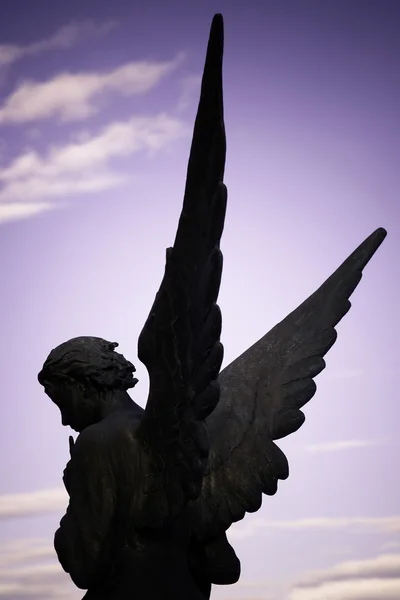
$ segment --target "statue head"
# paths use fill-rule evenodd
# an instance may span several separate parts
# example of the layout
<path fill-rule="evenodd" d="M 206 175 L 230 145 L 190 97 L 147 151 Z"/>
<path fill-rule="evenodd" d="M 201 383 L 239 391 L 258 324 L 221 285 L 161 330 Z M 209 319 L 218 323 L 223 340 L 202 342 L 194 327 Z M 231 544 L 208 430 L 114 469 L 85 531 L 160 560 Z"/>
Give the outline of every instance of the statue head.
<path fill-rule="evenodd" d="M 114 342 L 109 342 L 101 338 L 84 336 L 75 338 L 61 344 L 51 351 L 38 376 L 39 383 L 44 386 L 45 392 L 60 409 L 63 425 L 67 425 L 79 432 L 88 426 L 99 421 L 103 418 L 106 405 L 116 392 L 123 392 L 135 386 L 138 380 L 132 376 L 136 368 L 120 354 L 114 351 L 118 344 Z"/>

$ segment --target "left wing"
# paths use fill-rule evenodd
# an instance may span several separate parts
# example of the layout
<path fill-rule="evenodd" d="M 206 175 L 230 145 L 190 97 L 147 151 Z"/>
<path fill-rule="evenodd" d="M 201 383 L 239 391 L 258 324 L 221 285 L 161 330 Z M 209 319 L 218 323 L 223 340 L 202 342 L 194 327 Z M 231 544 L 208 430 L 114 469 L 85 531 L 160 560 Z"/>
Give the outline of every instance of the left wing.
<path fill-rule="evenodd" d="M 386 232 L 382 227 L 369 236 L 325 282 L 318 290 L 269 332 L 223 370 L 220 375 L 221 397 L 217 407 L 207 420 L 210 438 L 210 453 L 208 470 L 204 478 L 201 495 L 191 506 L 194 535 L 198 541 L 213 540 L 225 532 L 231 524 L 243 518 L 246 512 L 255 512 L 261 507 L 262 494 L 273 495 L 277 490 L 278 479 L 287 479 L 289 471 L 286 456 L 273 441 L 297 431 L 306 418 L 300 409 L 313 397 L 316 390 L 314 379 L 325 367 L 324 356 L 335 342 L 337 335 L 335 327 L 351 307 L 349 298 L 361 280 L 362 271 L 386 236 Z"/>
<path fill-rule="evenodd" d="M 149 316 L 139 338 L 138 356 L 148 369 L 150 380 L 150 390 L 143 420 L 137 432 L 137 438 L 144 450 L 143 459 L 146 463 L 145 498 L 141 522 L 155 525 L 169 516 L 178 512 L 187 501 L 198 496 L 208 455 L 208 439 L 204 421 L 217 404 L 219 396 L 218 377 L 223 355 L 223 348 L 220 342 L 221 316 L 216 302 L 219 290 L 222 270 L 222 256 L 219 245 L 224 223 L 227 194 L 223 179 L 226 149 L 223 116 L 222 81 L 223 23 L 221 15 L 216 15 L 212 23 L 189 161 L 183 206 L 174 246 L 167 250 L 165 274 Z"/>

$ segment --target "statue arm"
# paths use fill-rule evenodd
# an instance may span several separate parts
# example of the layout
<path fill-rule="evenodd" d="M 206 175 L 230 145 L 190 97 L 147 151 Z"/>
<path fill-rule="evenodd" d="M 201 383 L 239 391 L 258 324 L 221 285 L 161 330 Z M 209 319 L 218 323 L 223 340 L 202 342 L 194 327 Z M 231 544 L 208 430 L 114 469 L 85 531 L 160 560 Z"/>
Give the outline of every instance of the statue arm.
<path fill-rule="evenodd" d="M 68 476 L 70 500 L 66 513 L 61 520 L 59 529 L 55 533 L 54 545 L 59 561 L 63 568 L 71 577 L 76 586 L 82 589 L 87 589 L 97 581 L 100 574 L 104 576 L 104 566 L 107 562 L 106 555 L 108 550 L 107 539 L 114 511 L 115 501 L 115 483 L 104 441 L 100 441 L 97 434 L 93 428 L 88 428 L 78 438 L 68 468 Z"/>

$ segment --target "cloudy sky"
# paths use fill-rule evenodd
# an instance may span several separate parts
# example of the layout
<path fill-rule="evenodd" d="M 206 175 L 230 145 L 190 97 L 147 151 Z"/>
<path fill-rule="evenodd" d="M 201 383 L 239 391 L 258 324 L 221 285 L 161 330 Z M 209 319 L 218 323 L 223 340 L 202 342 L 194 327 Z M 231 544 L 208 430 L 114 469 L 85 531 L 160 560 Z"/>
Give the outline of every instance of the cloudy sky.
<path fill-rule="evenodd" d="M 242 579 L 235 587 L 214 589 L 214 600 L 392 600 L 400 597 L 399 401 L 397 385 L 400 295 L 398 261 L 400 251 L 399 188 L 399 46 L 400 4 L 395 0 L 301 0 L 217 2 L 72 0 L 58 3 L 48 0 L 0 0 L 0 217 L 1 321 L 0 600 L 77 600 L 81 596 L 55 561 L 51 539 L 68 502 L 60 481 L 68 455 L 68 430 L 61 426 L 59 414 L 37 382 L 36 375 L 51 348 L 76 335 L 96 335 L 120 342 L 120 350 L 136 364 L 140 382 L 134 391 L 135 401 L 145 404 L 148 382 L 144 368 L 136 359 L 137 339 L 162 277 L 166 247 L 173 242 L 182 201 L 189 147 L 210 23 L 214 12 L 222 12 L 225 20 L 224 90 L 228 149 L 226 175 L 229 197 L 222 247 L 225 263 L 220 297 L 226 365 L 311 294 L 367 235 L 382 225 L 389 235 L 369 265 L 352 299 L 353 308 L 338 328 L 339 338 L 327 357 L 327 369 L 317 378 L 318 392 L 306 410 L 307 421 L 300 431 L 279 443 L 289 458 L 291 473 L 273 498 L 265 498 L 262 509 L 230 529 L 229 536 L 242 561 Z"/>

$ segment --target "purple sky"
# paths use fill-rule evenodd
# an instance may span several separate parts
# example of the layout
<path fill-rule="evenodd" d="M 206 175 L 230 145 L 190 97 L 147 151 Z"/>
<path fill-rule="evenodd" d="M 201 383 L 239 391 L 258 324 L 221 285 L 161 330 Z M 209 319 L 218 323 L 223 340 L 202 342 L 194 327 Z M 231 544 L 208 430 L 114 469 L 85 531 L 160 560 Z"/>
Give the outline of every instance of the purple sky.
<path fill-rule="evenodd" d="M 400 252 L 399 185 L 399 49 L 400 4 L 395 0 L 213 2 L 72 0 L 68 2 L 0 0 L 0 219 L 2 370 L 0 493 L 0 600 L 73 600 L 82 597 L 55 561 L 51 540 L 67 502 L 60 479 L 68 456 L 68 430 L 61 426 L 59 414 L 37 382 L 36 375 L 51 348 L 76 335 L 96 335 L 120 342 L 120 350 L 136 365 L 140 382 L 132 395 L 142 405 L 147 400 L 147 375 L 136 357 L 137 338 L 162 278 L 166 246 L 172 245 L 181 208 L 190 141 L 212 14 L 222 11 L 225 22 L 224 82 L 227 159 L 228 210 L 223 238 L 224 270 L 220 296 L 226 365 L 311 294 L 367 235 L 382 225 L 389 235 L 367 268 L 352 301 L 353 307 L 338 328 L 338 340 L 327 356 L 327 369 L 317 378 L 318 392 L 306 409 L 307 422 L 299 432 L 279 443 L 289 458 L 291 473 L 274 498 L 265 498 L 262 509 L 231 528 L 229 535 L 242 562 L 242 579 L 235 587 L 214 589 L 214 600 L 391 600 L 400 598 L 400 514 L 397 370 L 400 296 L 398 262 Z"/>

